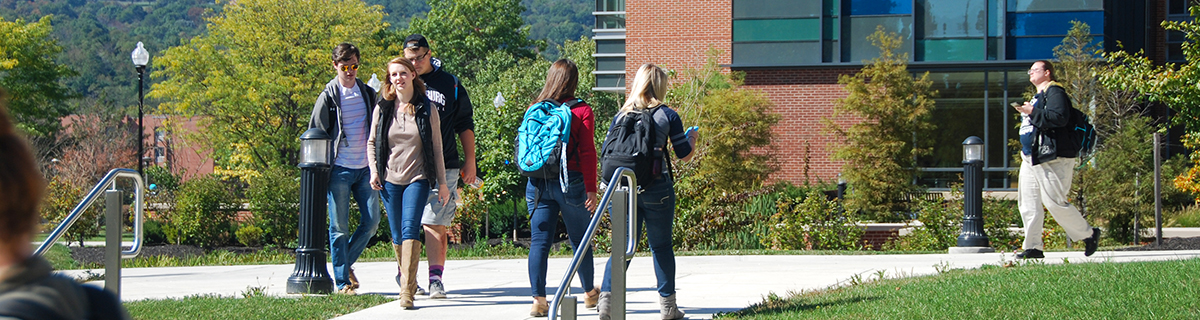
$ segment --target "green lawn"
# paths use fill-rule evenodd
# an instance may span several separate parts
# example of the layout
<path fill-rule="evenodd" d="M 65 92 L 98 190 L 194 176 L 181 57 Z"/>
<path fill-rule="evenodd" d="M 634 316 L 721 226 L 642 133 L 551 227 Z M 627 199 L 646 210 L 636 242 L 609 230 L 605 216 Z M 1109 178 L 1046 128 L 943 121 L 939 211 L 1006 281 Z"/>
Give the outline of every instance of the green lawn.
<path fill-rule="evenodd" d="M 951 270 L 938 275 L 911 278 L 875 280 L 847 287 L 793 294 L 788 297 L 779 297 L 772 292 L 762 303 L 738 312 L 721 315 L 720 319 L 1198 319 L 1200 314 L 1196 301 L 1200 291 L 1200 258 L 1180 261 L 1117 263 L 1091 263 L 1048 265 L 1035 263 L 1008 267 L 986 266 L 972 270 Z"/>
<path fill-rule="evenodd" d="M 389 298 L 379 295 L 365 295 L 349 296 L 345 295 L 307 296 L 298 298 L 284 297 L 272 297 L 251 294 L 244 298 L 205 296 L 196 296 L 180 299 L 158 300 L 145 300 L 124 303 L 133 319 L 187 319 L 191 320 L 206 319 L 328 319 L 388 302 Z"/>

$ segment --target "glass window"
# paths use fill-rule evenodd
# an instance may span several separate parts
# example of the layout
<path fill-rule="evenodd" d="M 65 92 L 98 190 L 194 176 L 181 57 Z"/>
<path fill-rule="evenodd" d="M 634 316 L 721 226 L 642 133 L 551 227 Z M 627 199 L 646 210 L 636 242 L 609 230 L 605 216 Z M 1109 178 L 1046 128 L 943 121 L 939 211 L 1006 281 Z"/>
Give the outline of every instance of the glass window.
<path fill-rule="evenodd" d="M 923 29 L 919 31 L 922 38 L 973 37 L 983 37 L 987 30 L 987 23 L 985 9 L 985 0 L 918 0 L 918 8 L 919 14 L 915 15 L 920 19 L 920 25 Z"/>
<path fill-rule="evenodd" d="M 930 137 L 934 147 L 931 159 L 926 159 L 920 166 L 927 167 L 962 167 L 962 142 L 969 136 L 985 137 L 986 125 L 984 118 L 984 95 L 985 85 L 983 72 L 952 72 L 950 73 L 930 73 L 929 76 L 933 83 L 932 89 L 938 90 L 939 94 L 932 115 L 932 123 L 936 125 L 936 133 Z"/>
<path fill-rule="evenodd" d="M 887 31 L 899 34 L 905 40 L 898 51 L 909 53 L 911 58 L 911 52 L 913 37 L 911 16 L 903 16 L 899 17 L 850 17 L 850 28 L 848 38 L 853 40 L 849 42 L 848 52 L 843 52 L 843 57 L 848 56 L 842 61 L 849 62 L 858 62 L 877 57 L 879 51 L 870 41 L 866 40 L 868 36 L 875 32 L 877 26 L 882 25 Z"/>
<path fill-rule="evenodd" d="M 625 29 L 625 15 L 596 15 L 596 29 Z"/>
<path fill-rule="evenodd" d="M 811 17 L 820 17 L 822 10 L 822 2 L 814 1 L 772 0 L 758 0 L 754 1 L 744 0 L 736 0 L 733 4 L 733 19 L 754 18 L 788 18 Z"/>
<path fill-rule="evenodd" d="M 840 0 L 823 0 L 824 6 L 824 14 L 827 16 L 838 16 L 840 9 Z"/>
<path fill-rule="evenodd" d="M 838 40 L 840 32 L 840 27 L 839 18 L 833 17 L 835 18 L 826 18 L 822 21 L 824 21 L 823 35 L 823 39 L 830 40 Z"/>
<path fill-rule="evenodd" d="M 861 15 L 889 15 L 912 14 L 913 10 L 912 5 L 912 0 L 849 0 L 850 4 L 850 15 L 854 16 Z"/>
<path fill-rule="evenodd" d="M 625 11 L 625 0 L 597 0 L 596 5 L 596 11 L 614 11 L 618 12 Z"/>
<path fill-rule="evenodd" d="M 596 40 L 596 54 L 625 54 L 625 40 Z"/>
<path fill-rule="evenodd" d="M 596 71 L 625 71 L 625 57 L 596 57 Z"/>
<path fill-rule="evenodd" d="M 596 74 L 596 86 L 603 88 L 616 88 L 625 87 L 624 74 Z"/>
<path fill-rule="evenodd" d="M 1019 60 L 1048 59 L 1053 59 L 1053 48 L 1061 44 L 1065 37 L 1010 37 L 1007 50 L 1009 58 Z M 1093 36 L 1093 41 L 1101 45 L 1104 43 L 1104 36 Z"/>
<path fill-rule="evenodd" d="M 988 0 L 988 36 L 993 37 L 999 37 L 1003 36 L 1005 22 L 1002 20 L 1005 16 L 1004 11 L 1004 2 L 1000 0 Z"/>
<path fill-rule="evenodd" d="M 984 60 L 986 57 L 985 41 L 982 37 L 977 39 L 942 39 L 920 40 L 916 42 L 916 60 L 921 61 L 953 61 L 976 60 Z"/>
<path fill-rule="evenodd" d="M 749 20 L 733 20 L 733 42 L 764 41 L 797 41 L 820 40 L 820 18 L 810 18 L 808 19 L 771 19 Z"/>
<path fill-rule="evenodd" d="M 1050 11 L 1102 11 L 1104 8 L 1104 0 L 1008 0 L 1008 12 L 1027 12 Z"/>
<path fill-rule="evenodd" d="M 813 64 L 822 62 L 822 44 L 818 42 L 776 42 L 774 43 L 736 43 L 732 44 L 733 54 L 733 63 L 744 65 L 790 65 Z"/>
<path fill-rule="evenodd" d="M 1094 32 L 1104 30 L 1104 11 L 1081 11 L 1079 12 L 1055 12 L 1033 13 L 1014 13 L 1008 14 L 1008 24 L 1009 36 L 1066 35 L 1071 27 L 1071 21 L 1076 20 L 1087 23 Z"/>

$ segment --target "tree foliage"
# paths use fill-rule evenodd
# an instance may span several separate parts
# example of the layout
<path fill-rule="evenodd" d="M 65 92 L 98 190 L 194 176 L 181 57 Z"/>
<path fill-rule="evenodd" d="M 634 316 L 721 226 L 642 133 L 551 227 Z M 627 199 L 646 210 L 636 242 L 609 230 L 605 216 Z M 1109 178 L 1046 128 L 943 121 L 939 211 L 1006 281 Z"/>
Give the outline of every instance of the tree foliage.
<path fill-rule="evenodd" d="M 398 52 L 404 36 L 415 33 L 422 34 L 429 40 L 435 56 L 447 63 L 443 67 L 462 78 L 474 78 L 475 73 L 492 67 L 484 65 L 494 52 L 501 52 L 515 59 L 528 59 L 536 57 L 536 50 L 545 49 L 545 41 L 529 39 L 529 26 L 524 23 L 521 14 L 525 9 L 518 0 L 429 0 L 430 11 L 423 17 L 416 17 L 411 20 L 408 28 L 396 38 L 386 38 L 390 52 Z"/>
<path fill-rule="evenodd" d="M 206 129 L 198 133 L 194 140 L 200 141 L 220 155 L 217 165 L 237 176 L 252 176 L 255 171 L 278 165 L 292 166 L 297 162 L 299 144 L 297 138 L 306 127 L 315 98 L 334 75 L 329 53 L 339 42 L 355 43 L 362 51 L 360 74 L 367 74 L 374 68 L 380 68 L 387 57 L 379 54 L 380 50 L 370 39 L 384 27 L 380 7 L 370 7 L 361 2 L 344 0 L 320 1 L 248 0 L 226 4 L 220 15 L 210 18 L 207 32 L 165 52 L 156 62 L 160 69 L 152 75 L 163 80 L 153 86 L 149 96 L 162 100 L 162 111 L 185 116 L 200 116 Z"/>
<path fill-rule="evenodd" d="M 903 41 L 894 33 L 887 33 L 881 26 L 868 39 L 881 50 L 879 57 L 875 58 L 857 74 L 840 76 L 839 81 L 848 93 L 847 97 L 836 100 L 834 116 L 824 120 L 827 128 L 846 140 L 844 144 L 835 144 L 833 158 L 845 162 L 842 173 L 849 183 L 850 189 L 846 199 L 846 207 L 869 214 L 867 218 L 888 221 L 898 219 L 890 214 L 900 205 L 899 201 L 916 188 L 911 182 L 915 168 L 915 157 L 930 153 L 931 147 L 917 143 L 935 127 L 929 120 L 937 91 L 932 89 L 927 73 L 916 79 L 907 69 L 907 54 L 897 52 Z M 843 121 L 859 121 L 847 127 Z"/>
<path fill-rule="evenodd" d="M 677 161 L 677 156 L 672 155 L 679 224 L 691 226 L 674 233 L 676 243 L 683 248 L 726 248 L 737 245 L 758 247 L 756 222 L 765 221 L 770 213 L 755 217 L 743 211 L 748 201 L 767 190 L 761 190 L 766 179 L 777 167 L 771 143 L 774 136 L 771 127 L 778 122 L 780 116 L 772 111 L 774 106 L 762 92 L 741 88 L 742 73 L 722 73 L 716 59 L 720 54 L 719 50 L 709 49 L 707 63 L 699 69 L 687 69 L 680 73 L 674 72 L 674 84 L 666 95 L 665 103 L 679 112 L 685 126 L 700 126 L 698 145 L 693 150 L 693 157 L 690 162 Z"/>
<path fill-rule="evenodd" d="M 525 180 L 510 162 L 513 157 L 515 136 L 525 111 L 543 87 L 550 62 L 540 58 L 518 58 L 498 49 L 489 55 L 474 78 L 464 80 L 464 85 L 474 93 L 477 153 L 479 170 L 487 175 L 481 192 L 489 205 L 515 199 L 524 199 Z M 593 108 L 596 120 L 596 135 L 597 149 L 602 141 L 611 117 L 617 108 L 618 95 L 592 91 L 595 81 L 591 74 L 596 66 L 590 55 L 594 52 L 594 42 L 583 37 L 579 41 L 568 41 L 560 48 L 564 58 L 570 59 L 577 64 L 580 77 L 575 96 L 589 103 Z M 504 97 L 504 103 L 498 106 L 493 103 L 497 93 Z"/>
<path fill-rule="evenodd" d="M 27 23 L 21 19 L 10 21 L 0 17 L 0 54 L 0 87 L 8 91 L 10 96 L 9 107 L 17 127 L 33 137 L 47 137 L 57 133 L 60 128 L 59 119 L 71 112 L 65 102 L 76 95 L 61 84 L 62 80 L 74 76 L 74 71 L 55 62 L 54 58 L 62 49 L 52 37 L 51 17 L 47 16 L 35 22 Z"/>

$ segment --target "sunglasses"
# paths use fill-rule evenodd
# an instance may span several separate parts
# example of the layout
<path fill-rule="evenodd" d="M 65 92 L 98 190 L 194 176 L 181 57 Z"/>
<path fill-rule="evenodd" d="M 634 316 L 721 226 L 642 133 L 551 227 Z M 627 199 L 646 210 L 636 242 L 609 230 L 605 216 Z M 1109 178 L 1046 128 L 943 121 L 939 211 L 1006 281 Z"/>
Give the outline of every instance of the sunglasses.
<path fill-rule="evenodd" d="M 344 65 L 340 66 L 340 70 L 344 72 L 349 72 L 347 71 L 353 70 L 357 71 L 359 66 L 358 64 L 350 64 L 348 65 Z"/>

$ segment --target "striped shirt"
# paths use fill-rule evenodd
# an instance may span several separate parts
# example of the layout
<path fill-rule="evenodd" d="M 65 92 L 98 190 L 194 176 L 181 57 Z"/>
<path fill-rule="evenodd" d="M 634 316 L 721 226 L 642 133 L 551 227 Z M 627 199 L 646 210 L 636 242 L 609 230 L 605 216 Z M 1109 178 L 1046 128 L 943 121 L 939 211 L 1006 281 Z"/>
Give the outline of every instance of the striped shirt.
<path fill-rule="evenodd" d="M 334 162 L 335 165 L 351 169 L 360 169 L 368 167 L 367 155 L 368 123 L 368 109 L 363 96 L 357 85 L 350 88 L 341 87 L 341 132 L 345 135 L 338 147 L 337 157 Z"/>

